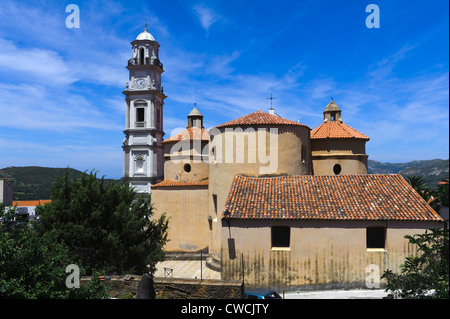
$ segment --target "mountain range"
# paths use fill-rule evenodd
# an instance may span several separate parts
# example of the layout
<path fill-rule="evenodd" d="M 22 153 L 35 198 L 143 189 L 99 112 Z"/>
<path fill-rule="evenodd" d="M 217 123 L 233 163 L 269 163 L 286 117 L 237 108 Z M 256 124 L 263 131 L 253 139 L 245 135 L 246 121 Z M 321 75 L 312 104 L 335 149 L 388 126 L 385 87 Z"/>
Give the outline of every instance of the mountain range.
<path fill-rule="evenodd" d="M 50 199 L 52 186 L 57 179 L 63 176 L 66 170 L 68 170 L 69 178 L 79 178 L 83 172 L 70 168 L 55 168 L 32 166 L 24 167 L 9 167 L 0 169 L 0 178 L 7 178 L 8 182 L 14 190 L 14 200 L 27 200 Z M 368 170 L 369 174 L 400 174 L 405 177 L 410 176 L 422 176 L 431 188 L 435 188 L 437 183 L 442 180 L 449 178 L 449 159 L 444 160 L 440 159 L 413 161 L 405 163 L 390 163 L 368 160 Z"/>
<path fill-rule="evenodd" d="M 444 179 L 449 179 L 449 159 L 444 160 L 440 159 L 433 159 L 431 160 L 418 160 L 405 163 L 387 163 L 370 160 L 368 162 L 368 170 L 369 174 L 400 174 L 404 177 L 411 176 L 422 176 L 430 188 L 436 188 L 438 182 Z"/>

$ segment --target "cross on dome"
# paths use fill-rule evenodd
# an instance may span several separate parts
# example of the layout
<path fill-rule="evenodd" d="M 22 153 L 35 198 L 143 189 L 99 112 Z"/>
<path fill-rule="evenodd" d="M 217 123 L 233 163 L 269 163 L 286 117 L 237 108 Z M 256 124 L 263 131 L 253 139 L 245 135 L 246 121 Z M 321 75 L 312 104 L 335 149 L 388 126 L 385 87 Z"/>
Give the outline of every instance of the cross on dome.
<path fill-rule="evenodd" d="M 146 21 L 144 32 L 140 33 L 137 37 L 136 40 L 146 40 L 155 41 L 154 37 L 148 32 L 148 25 Z"/>

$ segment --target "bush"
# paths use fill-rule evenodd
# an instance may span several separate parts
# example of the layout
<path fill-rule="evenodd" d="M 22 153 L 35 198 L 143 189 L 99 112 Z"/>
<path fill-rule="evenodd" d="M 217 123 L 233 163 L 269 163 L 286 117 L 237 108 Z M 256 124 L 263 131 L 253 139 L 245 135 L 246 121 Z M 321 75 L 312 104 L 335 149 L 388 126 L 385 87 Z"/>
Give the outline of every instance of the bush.
<path fill-rule="evenodd" d="M 405 236 L 411 244 L 417 245 L 419 256 L 415 257 L 407 257 L 405 262 L 401 267 L 401 274 L 396 274 L 389 270 L 386 271 L 381 278 L 386 278 L 387 282 L 386 291 L 388 294 L 387 298 L 395 299 L 399 298 L 404 299 L 433 298 L 438 299 L 449 298 L 449 231 L 442 229 L 432 229 L 424 233 L 412 236 Z"/>

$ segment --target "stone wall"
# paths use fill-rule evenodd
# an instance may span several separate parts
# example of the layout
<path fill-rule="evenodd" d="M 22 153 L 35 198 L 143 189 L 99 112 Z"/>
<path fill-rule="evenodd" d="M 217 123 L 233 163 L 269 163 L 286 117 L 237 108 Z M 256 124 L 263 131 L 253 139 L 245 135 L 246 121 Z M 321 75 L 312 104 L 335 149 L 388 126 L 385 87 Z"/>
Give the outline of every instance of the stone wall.
<path fill-rule="evenodd" d="M 156 295 L 156 299 L 243 299 L 244 287 L 242 281 L 207 280 L 176 278 L 168 278 L 154 277 L 154 288 Z M 135 298 L 138 287 L 143 276 L 129 275 L 121 277 L 117 276 L 105 277 L 103 283 L 110 288 L 110 293 L 113 298 L 125 299 L 126 298 Z M 91 277 L 82 277 L 81 283 L 90 281 Z"/>
<path fill-rule="evenodd" d="M 171 278 L 154 278 L 154 286 L 156 294 L 156 298 L 167 299 L 243 299 L 244 285 L 242 281 L 206 280 L 193 279 Z"/>

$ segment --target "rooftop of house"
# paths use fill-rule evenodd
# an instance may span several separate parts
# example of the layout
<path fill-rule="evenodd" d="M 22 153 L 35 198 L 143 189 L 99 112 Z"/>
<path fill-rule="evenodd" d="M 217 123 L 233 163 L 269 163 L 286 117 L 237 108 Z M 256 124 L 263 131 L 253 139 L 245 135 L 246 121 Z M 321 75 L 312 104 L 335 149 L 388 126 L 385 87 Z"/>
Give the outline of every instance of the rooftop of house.
<path fill-rule="evenodd" d="M 21 207 L 31 207 L 40 205 L 42 206 L 46 204 L 51 202 L 51 200 L 21 200 L 19 201 L 13 201 L 12 205 L 14 206 Z"/>
<path fill-rule="evenodd" d="M 228 210 L 229 218 L 242 219 L 271 219 L 336 220 L 394 220 L 427 221 L 442 221 L 442 219 L 399 174 L 379 175 L 364 175 L 318 176 L 307 175 L 301 176 L 266 177 L 252 177 L 236 176 L 234 180 L 227 199 L 224 212 Z"/>

